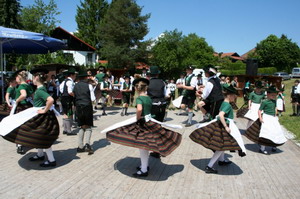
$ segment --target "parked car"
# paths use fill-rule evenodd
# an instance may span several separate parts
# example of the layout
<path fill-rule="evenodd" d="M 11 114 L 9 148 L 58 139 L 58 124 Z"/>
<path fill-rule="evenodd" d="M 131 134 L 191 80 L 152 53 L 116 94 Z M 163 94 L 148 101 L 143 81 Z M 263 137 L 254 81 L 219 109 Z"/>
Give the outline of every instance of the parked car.
<path fill-rule="evenodd" d="M 293 68 L 292 71 L 291 77 L 294 78 L 300 77 L 300 68 Z"/>
<path fill-rule="evenodd" d="M 282 80 L 289 80 L 290 79 L 290 75 L 288 73 L 284 72 L 278 72 L 274 73 L 274 76 L 282 77 Z"/>

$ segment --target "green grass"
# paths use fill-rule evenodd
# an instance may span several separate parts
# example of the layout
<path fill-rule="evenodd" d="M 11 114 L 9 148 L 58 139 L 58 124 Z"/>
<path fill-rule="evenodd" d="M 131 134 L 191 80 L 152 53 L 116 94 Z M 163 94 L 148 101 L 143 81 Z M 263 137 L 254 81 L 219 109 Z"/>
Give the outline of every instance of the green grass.
<path fill-rule="evenodd" d="M 290 117 L 289 115 L 293 114 L 292 109 L 291 99 L 290 97 L 291 93 L 291 89 L 294 84 L 295 79 L 292 79 L 290 80 L 282 82 L 285 84 L 285 92 L 284 90 L 285 98 L 285 113 L 284 111 L 281 117 L 279 117 L 280 124 L 282 124 L 287 130 L 291 132 L 296 136 L 295 140 L 300 140 L 300 117 Z M 239 97 L 237 100 L 237 104 L 239 108 L 240 107 L 244 104 L 243 98 Z"/>
<path fill-rule="evenodd" d="M 284 113 L 283 111 L 283 116 L 280 117 L 279 120 L 282 125 L 288 130 L 294 134 L 295 134 L 297 140 L 300 140 L 300 129 L 299 131 L 300 123 L 300 117 L 290 117 L 289 115 L 293 114 L 291 100 L 290 96 L 291 94 L 291 89 L 294 84 L 295 79 L 291 79 L 293 80 L 284 81 L 285 86 L 285 90 L 284 92 L 286 96 L 285 97 L 285 107 L 286 111 Z"/>

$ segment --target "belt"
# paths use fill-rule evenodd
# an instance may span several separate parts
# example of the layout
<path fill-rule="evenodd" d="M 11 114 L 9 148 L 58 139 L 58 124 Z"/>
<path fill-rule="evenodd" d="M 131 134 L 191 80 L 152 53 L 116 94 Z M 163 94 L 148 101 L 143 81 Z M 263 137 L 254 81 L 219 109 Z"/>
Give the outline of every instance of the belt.
<path fill-rule="evenodd" d="M 154 103 L 151 104 L 157 106 L 158 106 L 166 104 L 166 102 L 159 102 L 161 101 Z"/>

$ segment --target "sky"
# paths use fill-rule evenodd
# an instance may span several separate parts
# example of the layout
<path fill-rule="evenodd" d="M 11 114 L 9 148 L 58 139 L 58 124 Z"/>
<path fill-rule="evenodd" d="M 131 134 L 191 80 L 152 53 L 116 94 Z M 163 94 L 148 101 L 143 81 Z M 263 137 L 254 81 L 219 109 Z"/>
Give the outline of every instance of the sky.
<path fill-rule="evenodd" d="M 217 53 L 236 52 L 241 55 L 254 48 L 256 44 L 265 39 L 271 34 L 273 34 L 279 37 L 284 33 L 290 39 L 300 45 L 300 0 L 136 0 L 137 4 L 142 7 L 142 15 L 150 13 L 151 15 L 148 21 L 149 32 L 144 39 L 156 38 L 162 33 L 166 31 L 172 31 L 176 29 L 186 35 L 192 33 L 196 33 L 199 37 L 203 37 L 209 45 L 213 47 Z M 58 25 L 70 32 L 76 31 L 77 27 L 75 19 L 77 6 L 80 5 L 80 0 L 55 0 L 61 13 L 57 18 L 62 22 Z M 34 0 L 21 0 L 21 5 L 25 7 L 34 3 Z M 46 4 L 50 0 L 44 0 Z"/>

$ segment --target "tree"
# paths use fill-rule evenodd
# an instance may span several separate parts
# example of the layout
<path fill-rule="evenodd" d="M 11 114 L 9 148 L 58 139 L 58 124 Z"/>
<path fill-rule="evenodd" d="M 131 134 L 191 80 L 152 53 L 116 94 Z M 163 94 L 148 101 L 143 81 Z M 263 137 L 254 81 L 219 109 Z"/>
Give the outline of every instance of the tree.
<path fill-rule="evenodd" d="M 208 64 L 215 64 L 217 59 L 217 58 L 212 55 L 214 51 L 212 47 L 208 45 L 204 38 L 202 38 L 193 33 L 183 37 L 182 33 L 176 29 L 172 31 L 167 31 L 162 34 L 155 43 L 152 49 L 152 64 L 160 66 L 164 71 L 166 73 L 176 76 L 183 72 L 185 67 L 189 65 L 193 65 L 198 68 L 202 68 Z"/>
<path fill-rule="evenodd" d="M 61 22 L 55 18 L 61 13 L 57 9 L 57 5 L 54 0 L 50 0 L 48 4 L 46 4 L 41 0 L 35 0 L 34 4 L 27 7 L 24 7 L 21 11 L 21 21 L 24 29 L 30 31 L 42 33 L 50 36 L 50 32 L 58 25 L 56 24 Z M 33 65 L 38 64 L 60 63 L 65 64 L 69 64 L 75 62 L 73 60 L 63 54 L 60 50 L 59 52 L 40 55 L 23 55 L 18 57 L 15 63 L 18 67 L 26 65 L 30 67 Z"/>
<path fill-rule="evenodd" d="M 23 8 L 21 12 L 21 21 L 23 26 L 25 30 L 42 33 L 48 35 L 49 35 L 51 31 L 55 28 L 60 21 L 56 19 L 57 15 L 61 14 L 60 13 L 57 8 L 57 5 L 54 0 L 49 0 L 49 4 L 45 4 L 42 0 L 35 0 L 34 4 L 30 6 Z"/>
<path fill-rule="evenodd" d="M 123 67 L 133 66 L 137 58 L 136 50 L 140 48 L 141 41 L 148 32 L 148 28 L 146 23 L 151 14 L 147 14 L 143 16 L 141 14 L 142 8 L 138 6 L 134 0 L 113 0 L 111 3 L 100 27 L 101 38 L 100 49 L 101 57 L 108 60 L 110 66 L 119 67 Z"/>
<path fill-rule="evenodd" d="M 202 68 L 207 65 L 210 64 L 215 64 L 217 59 L 214 55 L 213 56 L 214 51 L 213 47 L 209 46 L 207 42 L 206 43 L 205 38 L 200 37 L 194 33 L 193 33 L 183 37 L 183 45 L 187 52 L 186 56 L 184 58 L 183 65 L 185 66 L 189 65 L 193 65 L 197 67 L 198 68 Z"/>
<path fill-rule="evenodd" d="M 283 71 L 290 72 L 293 67 L 297 67 L 297 63 L 299 63 L 300 59 L 300 51 L 299 46 L 290 39 L 288 39 L 286 35 L 282 35 L 279 39 L 277 36 L 273 35 L 269 35 L 266 39 L 257 44 L 256 49 L 256 51 L 250 55 L 253 58 L 258 58 L 260 66 L 261 67 L 274 67 L 279 71 Z"/>
<path fill-rule="evenodd" d="M 151 51 L 152 56 L 151 63 L 154 65 L 158 65 L 162 70 L 171 74 L 179 75 L 178 74 L 183 71 L 182 70 L 184 58 L 186 55 L 186 49 L 184 49 L 183 44 L 183 37 L 182 32 L 180 32 L 176 29 L 172 31 L 167 31 L 162 34 L 154 44 Z"/>
<path fill-rule="evenodd" d="M 100 24 L 103 19 L 108 7 L 108 4 L 106 0 L 85 0 L 80 2 L 80 6 L 77 6 L 76 22 L 78 27 L 78 32 L 74 34 L 79 38 L 86 42 L 94 47 L 99 50 L 100 42 Z"/>
<path fill-rule="evenodd" d="M 21 10 L 21 6 L 19 0 L 0 0 L 0 25 L 5 27 L 12 28 L 21 28 L 21 25 L 19 15 Z"/>

